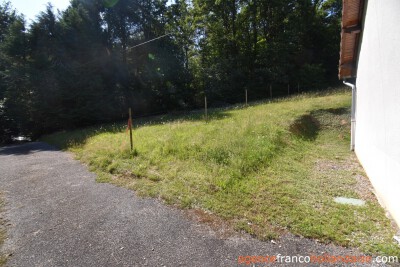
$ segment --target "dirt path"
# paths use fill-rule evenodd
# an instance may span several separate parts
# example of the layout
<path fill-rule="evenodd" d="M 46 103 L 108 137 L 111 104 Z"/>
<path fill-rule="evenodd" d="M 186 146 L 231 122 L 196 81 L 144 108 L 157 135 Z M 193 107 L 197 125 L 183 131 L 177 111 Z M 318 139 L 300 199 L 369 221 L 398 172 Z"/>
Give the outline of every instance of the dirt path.
<path fill-rule="evenodd" d="M 320 255 L 327 253 L 334 255 L 359 255 L 357 251 L 331 245 L 322 245 L 312 240 L 287 235 L 275 243 L 263 242 L 247 237 L 232 236 L 227 238 L 221 238 L 210 228 L 189 219 L 182 211 L 166 206 L 154 199 L 144 199 L 136 197 L 132 191 L 106 184 L 95 183 L 95 175 L 89 172 L 87 168 L 72 158 L 71 154 L 56 150 L 44 143 L 29 143 L 23 145 L 0 148 L 0 186 L 6 205 L 3 215 L 8 222 L 7 233 L 8 238 L 3 246 L 3 253 L 11 254 L 6 265 L 13 266 L 190 266 L 251 266 L 238 263 L 238 257 L 246 255 Z M 276 263 L 275 266 L 303 266 L 300 264 L 288 264 Z"/>

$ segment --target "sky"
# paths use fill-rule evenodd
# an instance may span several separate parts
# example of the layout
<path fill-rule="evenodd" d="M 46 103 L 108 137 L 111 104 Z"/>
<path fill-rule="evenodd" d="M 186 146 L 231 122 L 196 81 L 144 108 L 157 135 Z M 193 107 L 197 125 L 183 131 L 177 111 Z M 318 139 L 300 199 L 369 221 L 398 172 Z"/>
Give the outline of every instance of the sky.
<path fill-rule="evenodd" d="M 36 17 L 41 11 L 44 11 L 47 4 L 49 1 L 54 7 L 54 12 L 58 9 L 61 11 L 66 9 L 68 7 L 70 0 L 11 0 L 12 6 L 20 13 L 24 14 L 26 20 L 29 25 L 33 19 L 34 21 Z M 168 4 L 170 4 L 174 2 L 174 0 L 168 0 Z"/>
<path fill-rule="evenodd" d="M 48 2 L 50 2 L 54 7 L 54 12 L 58 9 L 62 11 L 68 7 L 70 0 L 12 0 L 10 1 L 13 7 L 20 13 L 24 14 L 27 22 L 29 25 L 31 22 L 31 20 L 35 20 L 36 16 L 42 11 L 44 11 Z"/>

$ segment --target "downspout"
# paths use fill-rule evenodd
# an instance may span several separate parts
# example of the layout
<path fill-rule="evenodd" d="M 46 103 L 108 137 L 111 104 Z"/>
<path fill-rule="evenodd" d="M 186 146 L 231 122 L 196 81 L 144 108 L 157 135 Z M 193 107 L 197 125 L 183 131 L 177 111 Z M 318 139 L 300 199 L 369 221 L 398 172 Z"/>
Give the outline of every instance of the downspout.
<path fill-rule="evenodd" d="M 350 150 L 353 151 L 354 151 L 355 147 L 355 137 L 356 123 L 356 119 L 355 115 L 356 111 L 356 86 L 353 84 L 343 81 L 344 84 L 352 88 L 352 97 L 351 116 L 351 139 Z"/>

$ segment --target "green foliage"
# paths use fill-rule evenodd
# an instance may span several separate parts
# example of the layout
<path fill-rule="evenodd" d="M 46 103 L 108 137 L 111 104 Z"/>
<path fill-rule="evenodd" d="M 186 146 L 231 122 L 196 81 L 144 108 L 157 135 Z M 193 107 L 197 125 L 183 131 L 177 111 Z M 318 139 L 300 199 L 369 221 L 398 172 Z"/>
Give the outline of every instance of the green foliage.
<path fill-rule="evenodd" d="M 298 79 L 300 84 L 309 90 L 314 90 L 319 88 L 322 86 L 327 86 L 327 82 L 325 78 L 326 72 L 324 68 L 323 68 L 321 64 L 304 64 L 299 71 L 299 75 Z"/>
<path fill-rule="evenodd" d="M 134 115 L 140 115 L 201 107 L 205 94 L 211 106 L 224 105 L 243 101 L 243 89 L 248 89 L 250 101 L 270 96 L 267 87 L 272 86 L 274 96 L 286 95 L 288 86 L 298 89 L 289 93 L 320 89 L 335 82 L 336 78 L 339 43 L 341 1 L 337 0 L 321 1 L 284 1 L 236 0 L 220 1 L 180 0 L 168 5 L 166 0 L 159 1 L 99 0 L 72 0 L 70 6 L 61 13 L 55 13 L 50 3 L 29 27 L 8 2 L 0 4 L 0 102 L 1 121 L 5 126 L 1 136 L 4 141 L 21 134 L 36 137 L 44 133 L 125 118 L 128 107 L 133 107 Z"/>
<path fill-rule="evenodd" d="M 24 19 L 16 14 L 9 2 L 0 5 L 0 88 L 0 144 L 10 141 L 13 134 L 22 132 L 27 130 L 27 127 L 21 123 L 25 120 L 26 124 L 30 124 L 29 113 L 32 101 L 30 96 L 28 68 L 26 63 L 27 47 L 27 43 Z"/>

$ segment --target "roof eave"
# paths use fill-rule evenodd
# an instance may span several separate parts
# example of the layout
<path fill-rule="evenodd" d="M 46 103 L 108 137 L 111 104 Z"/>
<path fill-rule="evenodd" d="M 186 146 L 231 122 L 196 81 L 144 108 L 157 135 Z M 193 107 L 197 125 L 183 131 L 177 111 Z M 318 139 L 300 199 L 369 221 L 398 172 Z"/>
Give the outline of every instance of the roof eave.
<path fill-rule="evenodd" d="M 340 54 L 339 69 L 339 79 L 343 79 L 352 78 L 356 77 L 357 73 L 357 60 L 360 38 L 362 31 L 362 25 L 364 0 L 343 0 L 342 19 L 341 44 Z"/>

